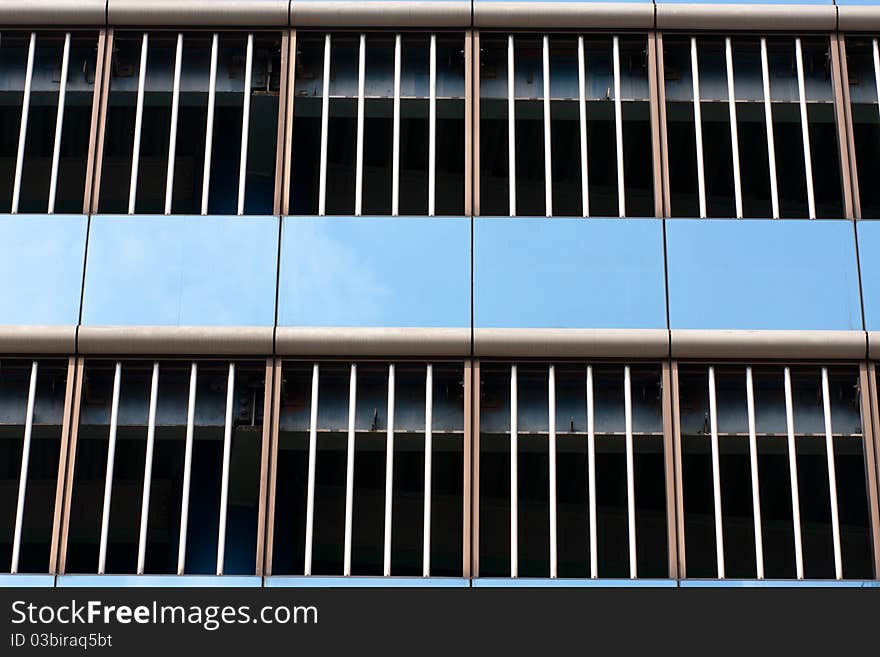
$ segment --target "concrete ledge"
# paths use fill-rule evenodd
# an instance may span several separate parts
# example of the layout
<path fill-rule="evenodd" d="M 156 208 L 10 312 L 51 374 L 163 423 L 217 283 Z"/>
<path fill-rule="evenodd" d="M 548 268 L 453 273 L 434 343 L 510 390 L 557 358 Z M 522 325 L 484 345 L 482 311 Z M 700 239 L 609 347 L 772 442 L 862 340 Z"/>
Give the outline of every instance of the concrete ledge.
<path fill-rule="evenodd" d="M 837 23 L 836 7 L 831 5 L 789 4 L 720 4 L 662 3 L 657 5 L 656 26 L 658 30 L 675 29 L 691 30 L 698 29 L 730 31 L 737 30 L 765 30 L 831 31 L 836 29 Z"/>
<path fill-rule="evenodd" d="M 277 327 L 275 341 L 276 353 L 281 356 L 412 356 L 435 357 L 470 357 L 471 332 L 469 328 L 420 328 Z"/>
<path fill-rule="evenodd" d="M 0 588 L 14 587 L 15 588 L 46 588 L 55 586 L 55 576 L 50 574 L 2 574 L 0 577 Z"/>
<path fill-rule="evenodd" d="M 541 358 L 560 357 L 564 358 L 571 357 L 586 358 L 593 357 L 634 358 L 666 358 L 669 352 L 669 338 L 666 329 L 495 329 L 483 328 L 474 330 L 474 356 L 479 357 L 537 357 Z"/>
<path fill-rule="evenodd" d="M 210 26 L 235 28 L 252 27 L 286 27 L 288 23 L 289 0 L 107 0 L 107 21 L 109 26 L 150 26 L 191 27 Z"/>
<path fill-rule="evenodd" d="M 356 576 L 352 577 L 330 576 L 266 576 L 264 580 L 264 586 L 268 588 L 412 588 L 468 588 L 470 583 L 467 578 L 441 577 L 406 577 L 390 576 L 386 577 L 376 576 Z"/>
<path fill-rule="evenodd" d="M 48 354 L 60 354 L 71 355 L 75 353 L 76 339 L 76 326 L 28 326 L 17 325 L 13 326 L 0 326 L 0 354 L 29 354 L 33 355 Z"/>
<path fill-rule="evenodd" d="M 105 22 L 106 0 L 0 0 L 0 26 L 26 26 L 43 27 L 66 26 L 103 26 Z"/>
<path fill-rule="evenodd" d="M 880 5 L 838 5 L 838 29 L 841 31 L 875 31 L 880 30 Z"/>
<path fill-rule="evenodd" d="M 880 582 L 872 580 L 744 580 L 728 579 L 716 580 L 680 580 L 679 586 L 683 588 L 875 588 L 880 587 Z"/>
<path fill-rule="evenodd" d="M 629 579 L 582 579 L 517 577 L 519 578 L 474 578 L 472 582 L 473 588 L 675 588 L 678 584 L 676 579 L 653 579 L 649 578 Z"/>
<path fill-rule="evenodd" d="M 234 356 L 270 356 L 272 352 L 273 327 L 179 327 L 157 326 L 106 327 L 80 326 L 78 336 L 78 352 L 85 355 L 183 355 L 192 356 L 211 355 Z"/>
<path fill-rule="evenodd" d="M 473 20 L 474 28 L 520 28 L 536 30 L 540 28 L 582 29 L 601 28 L 630 29 L 654 29 L 654 3 L 643 2 L 530 2 L 499 0 L 474 1 Z"/>
<path fill-rule="evenodd" d="M 290 24 L 294 27 L 414 27 L 469 28 L 471 24 L 471 2 L 460 0 L 423 0 L 411 1 L 389 0 L 297 0 L 291 4 Z"/>
<path fill-rule="evenodd" d="M 863 331 L 731 330 L 696 330 L 672 329 L 671 334 L 671 357 L 676 358 L 736 359 L 864 359 L 866 354 L 866 336 Z"/>
<path fill-rule="evenodd" d="M 218 587 L 228 588 L 235 587 L 257 588 L 262 586 L 262 578 L 258 576 L 163 575 L 58 575 L 57 587 L 120 588 L 155 587 L 159 588 Z"/>

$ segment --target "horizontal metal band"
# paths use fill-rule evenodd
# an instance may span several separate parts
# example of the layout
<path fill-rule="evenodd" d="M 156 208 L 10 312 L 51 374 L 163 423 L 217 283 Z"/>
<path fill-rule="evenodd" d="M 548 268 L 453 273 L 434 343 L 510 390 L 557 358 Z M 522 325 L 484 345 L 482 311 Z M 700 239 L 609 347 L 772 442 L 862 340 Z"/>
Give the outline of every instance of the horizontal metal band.
<path fill-rule="evenodd" d="M 875 31 L 880 30 L 880 5 L 868 6 L 870 5 L 838 5 L 838 29 L 841 31 Z"/>
<path fill-rule="evenodd" d="M 119 588 L 154 587 L 169 588 L 173 587 L 192 588 L 198 587 L 251 588 L 257 588 L 262 586 L 262 580 L 261 576 L 237 575 L 118 575 L 65 574 L 58 577 L 57 587 Z"/>
<path fill-rule="evenodd" d="M 484 329 L 474 330 L 474 356 L 512 358 L 667 358 L 738 359 L 860 359 L 867 357 L 880 360 L 880 332 L 844 331 L 752 330 L 616 329 Z M 78 338 L 75 326 L 0 326 L 0 354 L 74 354 L 76 350 L 85 355 L 143 355 L 230 356 L 271 355 L 273 351 L 273 327 L 189 327 L 149 326 L 79 327 Z M 402 328 L 278 327 L 275 332 L 275 352 L 281 356 L 337 356 L 468 357 L 471 353 L 471 333 L 469 328 Z"/>
<path fill-rule="evenodd" d="M 296 27 L 416 27 L 467 28 L 471 26 L 471 2 L 460 0 L 421 0 L 411 1 L 389 0 L 298 0 L 291 5 L 291 26 Z"/>
<path fill-rule="evenodd" d="M 104 26 L 106 17 L 106 0 L 0 0 L 0 26 L 44 26 L 48 27 L 63 26 Z"/>
<path fill-rule="evenodd" d="M 474 353 L 475 357 L 572 358 L 666 358 L 669 352 L 669 337 L 666 329 L 494 329 L 483 328 L 474 330 Z"/>
<path fill-rule="evenodd" d="M 590 29 L 594 28 L 635 29 L 654 29 L 654 4 L 646 2 L 524 2 L 501 0 L 495 1 L 474 1 L 473 18 L 474 28 L 559 29 Z"/>
<path fill-rule="evenodd" d="M 71 355 L 75 353 L 76 337 L 76 326 L 29 326 L 15 325 L 13 326 L 0 326 L 0 354 L 62 354 Z"/>
<path fill-rule="evenodd" d="M 254 27 L 287 27 L 289 19 L 289 0 L 108 0 L 107 21 L 110 26 L 224 27 L 231 28 Z"/>
<path fill-rule="evenodd" d="M 866 354 L 866 336 L 863 331 L 757 330 L 692 330 L 672 329 L 671 334 L 671 354 L 672 358 L 764 359 L 864 359 Z"/>
<path fill-rule="evenodd" d="M 125 354 L 138 355 L 179 355 L 196 356 L 211 355 L 234 356 L 249 356 L 254 355 L 267 356 L 272 354 L 273 327 L 202 327 L 146 326 L 110 327 L 80 326 L 78 334 L 78 352 L 85 355 Z"/>
<path fill-rule="evenodd" d="M 740 30 L 784 30 L 807 31 L 819 30 L 828 31 L 836 29 L 837 19 L 836 8 L 831 5 L 781 4 L 766 5 L 760 4 L 718 4 L 662 3 L 657 5 L 656 25 L 658 30 L 677 29 L 689 30 L 696 29 L 717 30 L 725 32 Z"/>
<path fill-rule="evenodd" d="M 307 327 L 277 327 L 275 345 L 277 356 L 379 356 L 470 357 L 471 332 L 469 328 L 417 328 Z"/>

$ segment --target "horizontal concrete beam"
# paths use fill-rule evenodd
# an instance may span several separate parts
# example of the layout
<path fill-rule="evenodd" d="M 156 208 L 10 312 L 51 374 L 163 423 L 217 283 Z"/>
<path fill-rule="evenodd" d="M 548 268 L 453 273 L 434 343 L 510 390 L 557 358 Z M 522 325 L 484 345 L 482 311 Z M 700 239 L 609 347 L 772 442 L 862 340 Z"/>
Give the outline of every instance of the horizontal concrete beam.
<path fill-rule="evenodd" d="M 365 357 L 445 357 L 466 358 L 471 356 L 471 330 L 467 328 L 297 327 L 265 327 L 81 326 L 78 330 L 73 326 L 0 326 L 0 354 L 13 355 L 93 355 L 244 356 Z M 721 330 L 653 329 L 516 329 L 480 328 L 473 331 L 473 356 L 488 358 L 557 358 L 710 359 L 837 360 L 880 359 L 880 332 L 846 331 Z"/>
<path fill-rule="evenodd" d="M 727 32 L 741 30 L 831 31 L 837 28 L 837 18 L 836 7 L 829 5 L 793 4 L 734 4 L 662 3 L 657 5 L 656 26 L 658 30 L 680 29 L 685 30 L 717 30 Z"/>
<path fill-rule="evenodd" d="M 880 359 L 880 331 L 869 331 L 867 335 L 868 343 L 868 359 Z"/>
<path fill-rule="evenodd" d="M 390 0 L 297 0 L 291 4 L 290 20 L 293 27 L 369 28 L 396 27 L 406 28 L 410 27 L 467 28 L 471 27 L 471 0 L 418 0 L 412 1 Z"/>
<path fill-rule="evenodd" d="M 0 26 L 31 26 L 35 27 L 82 26 L 104 26 L 106 18 L 106 0 L 0 0 Z"/>
<path fill-rule="evenodd" d="M 190 327 L 156 326 L 107 327 L 80 326 L 78 333 L 78 352 L 84 355 L 130 355 L 242 356 L 272 356 L 273 327 Z"/>
<path fill-rule="evenodd" d="M 0 354 L 26 354 L 30 355 L 57 354 L 71 355 L 75 352 L 76 340 L 76 326 L 24 326 L 16 325 L 14 326 L 0 326 Z"/>
<path fill-rule="evenodd" d="M 598 2 L 487 0 L 330 0 L 0 0 L 0 26 L 109 26 L 255 28 L 292 27 L 341 28 L 405 28 L 410 27 L 464 29 L 472 26 L 478 29 L 616 29 L 707 30 L 761 30 L 830 31 L 838 28 L 838 12 L 840 30 L 873 31 L 880 29 L 880 6 L 795 4 L 701 3 L 663 3 L 656 5 L 649 2 Z"/>
<path fill-rule="evenodd" d="M 876 31 L 880 30 L 880 5 L 838 5 L 838 29 L 841 31 Z"/>
<path fill-rule="evenodd" d="M 671 357 L 676 358 L 724 359 L 864 359 L 866 355 L 866 336 L 863 331 L 729 330 L 692 330 L 672 329 L 671 334 Z"/>
<path fill-rule="evenodd" d="M 654 25 L 654 4 L 647 2 L 527 2 L 503 0 L 474 2 L 473 23 L 475 28 L 560 29 L 652 29 Z"/>
<path fill-rule="evenodd" d="M 481 357 L 518 358 L 665 358 L 669 355 L 669 333 L 663 329 L 515 329 L 480 328 L 474 330 L 474 356 Z"/>
<path fill-rule="evenodd" d="M 107 21 L 110 26 L 213 27 L 232 28 L 255 27 L 284 27 L 288 26 L 289 0 L 107 0 Z"/>
<path fill-rule="evenodd" d="M 471 332 L 469 328 L 404 328 L 318 327 L 277 327 L 275 343 L 276 354 L 280 356 L 341 356 L 364 357 L 378 356 L 387 357 L 470 357 Z"/>

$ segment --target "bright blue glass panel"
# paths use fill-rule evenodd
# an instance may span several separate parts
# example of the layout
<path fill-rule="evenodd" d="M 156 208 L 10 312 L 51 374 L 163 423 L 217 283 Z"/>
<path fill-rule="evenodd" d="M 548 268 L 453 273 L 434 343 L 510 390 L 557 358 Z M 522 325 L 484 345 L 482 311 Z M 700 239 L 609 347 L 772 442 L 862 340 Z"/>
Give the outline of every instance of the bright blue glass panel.
<path fill-rule="evenodd" d="M 0 289 L 0 325 L 76 325 L 79 320 L 80 301 L 87 226 L 87 217 L 58 215 L 5 215 L 0 218 L 0 277 L 5 282 Z"/>
<path fill-rule="evenodd" d="M 862 328 L 857 267 L 852 222 L 836 220 L 714 220 L 672 219 L 666 221 L 670 319 L 670 327 L 682 329 L 767 329 L 858 330 Z"/>
<path fill-rule="evenodd" d="M 423 218 L 411 217 L 288 217 L 283 219 L 278 322 L 282 326 L 407 327 L 470 327 L 470 219 L 463 217 Z"/>
<path fill-rule="evenodd" d="M 666 328 L 662 222 L 654 219 L 508 218 L 476 218 L 474 232 L 474 326 L 482 328 Z"/>
<path fill-rule="evenodd" d="M 859 221 L 857 227 L 861 279 L 865 318 L 865 329 L 875 331 L 880 330 L 880 221 Z"/>
<path fill-rule="evenodd" d="M 83 309 L 83 324 L 87 325 L 256 326 L 273 326 L 277 263 L 278 217 L 94 216 L 91 221 Z"/>

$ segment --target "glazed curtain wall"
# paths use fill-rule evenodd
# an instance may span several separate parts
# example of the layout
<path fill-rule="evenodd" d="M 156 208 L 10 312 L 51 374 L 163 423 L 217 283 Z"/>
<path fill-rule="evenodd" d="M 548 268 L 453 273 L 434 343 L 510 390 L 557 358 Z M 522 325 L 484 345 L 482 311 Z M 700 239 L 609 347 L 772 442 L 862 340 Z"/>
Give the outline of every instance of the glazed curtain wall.
<path fill-rule="evenodd" d="M 8 54 L 9 214 L 0 218 L 2 266 L 19 284 L 2 292 L 0 326 L 64 326 L 74 341 L 76 327 L 140 326 L 337 327 L 480 329 L 836 330 L 877 330 L 874 222 L 845 219 L 871 216 L 870 186 L 857 183 L 871 167 L 872 125 L 878 121 L 874 38 L 837 35 L 773 36 L 637 33 L 617 35 L 432 32 L 143 32 L 121 29 L 97 33 L 11 32 L 0 49 Z M 32 155 L 37 137 L 46 139 L 45 157 Z"/>
<path fill-rule="evenodd" d="M 663 585 L 695 581 L 875 581 L 880 560 L 876 446 L 876 369 L 873 363 L 525 360 L 346 360 L 158 358 L 18 358 L 0 360 L 0 540 L 3 573 L 59 584 L 209 581 L 219 575 L 255 586 L 264 578 L 279 585 L 344 578 L 433 578 L 440 582 L 522 580 L 613 581 Z"/>

